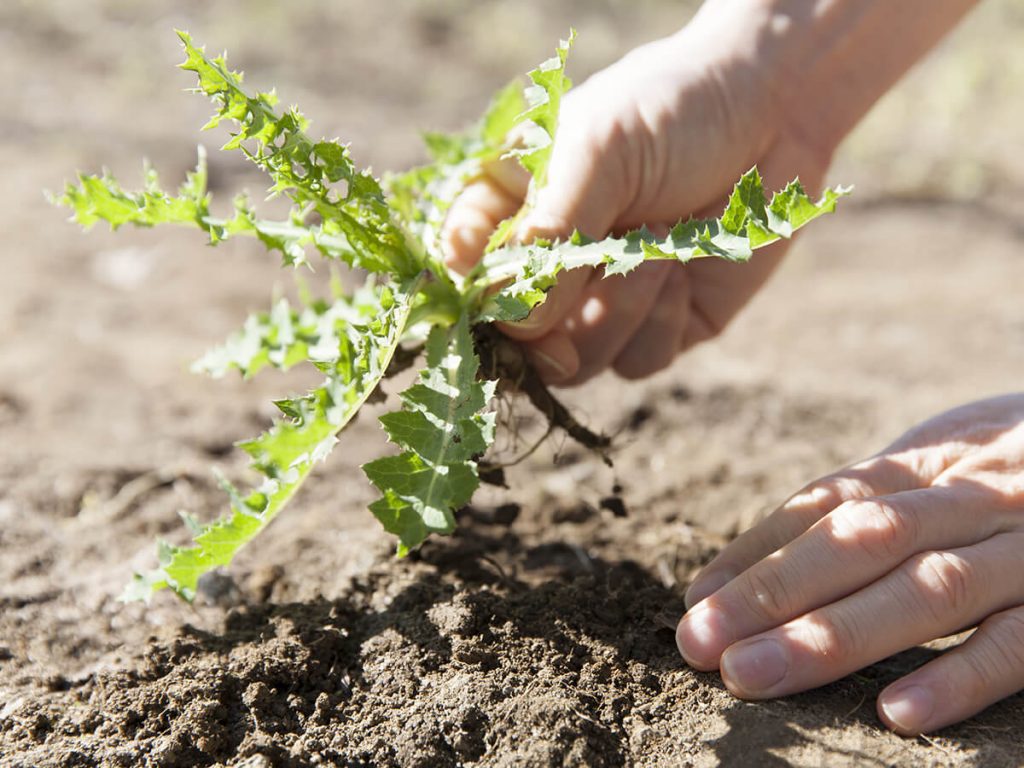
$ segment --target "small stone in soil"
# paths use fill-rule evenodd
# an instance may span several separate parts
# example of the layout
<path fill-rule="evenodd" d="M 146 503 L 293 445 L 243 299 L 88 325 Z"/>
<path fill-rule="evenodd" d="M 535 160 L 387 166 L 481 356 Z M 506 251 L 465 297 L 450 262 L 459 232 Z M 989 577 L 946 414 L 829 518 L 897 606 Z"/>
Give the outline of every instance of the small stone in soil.
<path fill-rule="evenodd" d="M 554 523 L 569 523 L 578 524 L 586 522 L 594 517 L 597 511 L 593 506 L 585 502 L 580 502 L 576 504 L 557 507 L 551 516 Z"/>
<path fill-rule="evenodd" d="M 602 499 L 599 504 L 600 508 L 609 511 L 616 517 L 622 518 L 627 516 L 628 512 L 624 502 L 621 497 L 615 496 L 610 496 Z"/>

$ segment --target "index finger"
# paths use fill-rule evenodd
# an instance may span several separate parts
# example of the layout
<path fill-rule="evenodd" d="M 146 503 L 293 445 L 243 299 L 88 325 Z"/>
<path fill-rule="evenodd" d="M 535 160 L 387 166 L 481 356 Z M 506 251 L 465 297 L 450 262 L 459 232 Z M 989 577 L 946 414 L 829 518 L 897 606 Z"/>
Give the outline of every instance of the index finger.
<path fill-rule="evenodd" d="M 529 181 L 529 174 L 513 159 L 509 158 L 496 161 L 485 166 L 483 174 L 468 184 L 452 204 L 442 228 L 441 239 L 447 266 L 462 274 L 469 272 L 480 260 L 491 234 L 502 221 L 516 214 L 523 204 Z"/>
<path fill-rule="evenodd" d="M 891 457 L 875 457 L 816 481 L 793 496 L 770 516 L 736 538 L 704 568 L 688 589 L 685 597 L 686 607 L 692 607 L 716 591 L 748 568 L 795 539 L 844 502 L 891 494 L 920 487 L 922 480 L 911 470 Z"/>

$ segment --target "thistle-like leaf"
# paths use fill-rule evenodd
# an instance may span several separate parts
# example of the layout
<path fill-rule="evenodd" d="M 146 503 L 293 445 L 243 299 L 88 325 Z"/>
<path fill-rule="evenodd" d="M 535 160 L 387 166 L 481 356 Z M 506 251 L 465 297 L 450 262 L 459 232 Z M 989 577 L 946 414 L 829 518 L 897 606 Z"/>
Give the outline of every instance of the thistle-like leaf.
<path fill-rule="evenodd" d="M 127 223 L 145 228 L 167 223 L 193 225 L 205 230 L 213 241 L 224 236 L 209 215 L 210 196 L 207 192 L 207 168 L 205 151 L 200 147 L 197 168 L 186 177 L 176 197 L 162 189 L 156 171 L 147 165 L 144 172 L 144 188 L 136 192 L 125 191 L 114 177 L 106 172 L 100 175 L 78 175 L 79 184 L 67 184 L 63 195 L 51 200 L 72 210 L 72 219 L 87 230 L 100 221 L 106 221 L 114 231 Z"/>
<path fill-rule="evenodd" d="M 742 262 L 756 249 L 787 236 L 833 207 L 847 189 L 832 189 L 814 203 L 796 181 L 767 201 L 756 168 L 741 178 L 720 219 L 681 222 L 663 239 L 644 229 L 594 243 L 577 234 L 565 242 L 507 246 L 517 221 L 530 209 L 546 180 L 562 97 L 571 85 L 564 69 L 574 33 L 558 47 L 557 55 L 532 72 L 526 97 L 515 84 L 500 92 L 478 125 L 455 135 L 428 134 L 425 138 L 434 162 L 379 184 L 369 172 L 355 168 L 346 145 L 308 137 L 306 119 L 294 108 L 278 112 L 275 93 L 248 93 L 222 57 L 210 58 L 180 32 L 187 58 L 182 67 L 197 74 L 199 91 L 213 99 L 217 109 L 207 128 L 226 123 L 234 130 L 224 149 L 238 150 L 270 176 L 270 194 L 288 196 L 293 206 L 284 221 L 263 221 L 243 195 L 227 218 L 213 217 L 204 156 L 175 195 L 161 189 L 155 172 L 147 168 L 142 191 L 126 191 L 111 175 L 82 176 L 58 199 L 85 228 L 104 220 L 116 229 L 126 224 L 147 227 L 170 223 L 198 227 L 213 245 L 233 236 L 253 236 L 290 265 L 303 264 L 310 249 L 378 274 L 352 297 L 325 302 L 305 298 L 298 309 L 281 300 L 269 312 L 253 315 L 242 329 L 195 366 L 218 377 L 235 368 L 248 377 L 269 366 L 283 369 L 308 361 L 325 374 L 325 383 L 305 396 L 276 402 L 284 417 L 263 435 L 241 444 L 262 480 L 245 493 L 222 481 L 231 499 L 231 513 L 209 525 L 182 515 L 195 540 L 190 546 L 159 545 L 159 568 L 134 580 L 125 597 L 146 598 L 164 588 L 192 600 L 201 574 L 228 563 L 237 551 L 270 523 L 337 441 L 337 436 L 374 391 L 403 339 L 426 340 L 426 368 L 402 396 L 402 410 L 384 415 L 380 422 L 401 453 L 365 464 L 366 474 L 383 494 L 370 508 L 387 530 L 398 536 L 400 555 L 420 545 L 429 534 L 451 532 L 456 509 L 468 502 L 479 483 L 476 461 L 492 442 L 496 417 L 488 408 L 496 383 L 479 380 L 471 326 L 492 319 L 518 319 L 541 301 L 562 270 L 600 265 L 606 274 L 625 274 L 647 259 L 690 260 L 708 255 Z M 499 227 L 480 266 L 466 279 L 447 274 L 438 235 L 452 201 L 488 163 L 511 154 L 533 175 L 524 209 Z"/>
<path fill-rule="evenodd" d="M 755 167 L 747 172 L 736 185 L 721 218 L 681 221 L 665 237 L 659 238 L 645 228 L 630 232 L 623 236 L 590 241 L 578 232 L 565 242 L 538 241 L 532 244 L 503 247 L 485 255 L 482 276 L 477 280 L 480 288 L 503 284 L 501 289 L 487 297 L 479 320 L 519 320 L 543 300 L 561 272 L 581 267 L 603 267 L 605 276 L 627 274 L 645 261 L 670 259 L 685 263 L 694 259 L 711 256 L 739 262 L 749 260 L 754 250 L 791 236 L 796 231 L 818 217 L 833 211 L 839 198 L 849 193 L 849 188 L 828 188 L 817 202 L 810 199 L 798 181 L 792 182 L 767 202 L 760 175 Z"/>
<path fill-rule="evenodd" d="M 315 141 L 305 133 L 309 121 L 293 107 L 279 114 L 275 109 L 278 99 L 273 92 L 248 94 L 242 87 L 242 74 L 229 70 L 224 56 L 209 58 L 203 49 L 193 45 L 189 34 L 178 31 L 188 57 L 180 67 L 197 74 L 199 91 L 206 94 L 219 107 L 205 128 L 213 128 L 227 120 L 235 131 L 223 149 L 239 149 L 272 178 L 271 194 L 286 194 L 302 212 L 315 211 L 320 217 L 324 235 L 344 237 L 351 249 L 351 264 L 368 270 L 410 277 L 418 273 L 423 265 L 417 263 L 401 231 L 395 224 L 379 183 L 370 173 L 356 170 L 347 146 L 325 139 Z"/>
<path fill-rule="evenodd" d="M 409 286 L 397 293 L 386 287 L 379 289 L 376 310 L 360 322 L 347 322 L 339 317 L 334 327 L 338 334 L 338 351 L 335 362 L 325 366 L 327 377 L 323 385 L 303 397 L 277 402 L 285 417 L 260 436 L 240 445 L 252 458 L 251 466 L 264 478 L 260 484 L 244 495 L 225 481 L 221 482 L 231 499 L 231 514 L 201 528 L 192 545 L 181 547 L 160 543 L 158 570 L 136 576 L 125 592 L 124 599 L 147 599 L 155 592 L 168 587 L 188 601 L 194 598 L 199 577 L 215 568 L 229 563 L 238 550 L 265 528 L 294 494 L 316 464 L 326 458 L 337 441 L 337 437 L 380 382 L 399 343 L 406 326 L 415 290 Z"/>
<path fill-rule="evenodd" d="M 336 364 L 341 355 L 350 353 L 350 346 L 343 341 L 350 328 L 367 326 L 379 311 L 380 294 L 373 279 L 351 296 L 338 296 L 331 302 L 311 301 L 301 310 L 293 309 L 287 299 L 280 299 L 269 312 L 254 313 L 248 317 L 243 328 L 230 336 L 225 343 L 211 350 L 192 366 L 192 370 L 220 378 L 233 369 L 238 370 L 247 379 L 268 366 L 286 370 L 299 363 L 308 361 L 321 368 Z"/>
<path fill-rule="evenodd" d="M 443 260 L 439 235 L 449 208 L 468 181 L 481 173 L 486 163 L 496 160 L 507 151 L 507 137 L 526 107 L 522 89 L 518 82 L 512 82 L 496 94 L 484 115 L 477 123 L 465 131 L 454 134 L 426 133 L 424 140 L 433 159 L 432 163 L 384 179 L 390 202 L 410 236 L 422 243 L 430 256 L 439 262 Z"/>
<path fill-rule="evenodd" d="M 211 246 L 238 235 L 257 237 L 269 251 L 279 251 L 287 265 L 305 264 L 307 246 L 313 246 L 326 257 L 355 263 L 357 257 L 344 234 L 329 234 L 321 225 L 306 223 L 296 211 L 289 221 L 260 220 L 244 195 L 239 195 L 234 202 L 234 215 L 229 218 L 218 218 L 210 214 L 210 196 L 206 191 L 207 170 L 205 153 L 200 146 L 198 165 L 174 196 L 162 188 L 156 171 L 146 165 L 143 190 L 128 191 L 109 173 L 94 175 L 79 174 L 77 184 L 67 184 L 63 195 L 53 198 L 54 203 L 71 209 L 75 221 L 87 229 L 104 220 L 115 230 L 126 224 L 147 228 L 163 224 L 194 226 L 206 233 Z"/>
<path fill-rule="evenodd" d="M 427 341 L 427 366 L 416 383 L 402 393 L 403 410 L 383 415 L 381 421 L 390 439 L 404 450 L 399 455 L 382 458 L 363 465 L 366 475 L 384 495 L 369 507 L 387 530 L 399 537 L 398 552 L 402 555 L 415 548 L 431 533 L 450 533 L 455 527 L 454 511 L 468 502 L 479 483 L 475 459 L 493 442 L 495 414 L 486 410 L 494 394 L 496 382 L 477 380 L 479 361 L 474 350 L 468 319 L 464 316 L 450 328 L 435 327 Z"/>
<path fill-rule="evenodd" d="M 528 74 L 533 84 L 525 91 L 529 108 L 517 118 L 516 123 L 524 127 L 523 136 L 524 146 L 512 151 L 532 176 L 532 190 L 536 191 L 545 186 L 552 148 L 557 129 L 562 97 L 572 87 L 572 82 L 565 74 L 567 57 L 576 36 L 575 30 L 571 30 L 568 39 L 560 41 L 555 56 L 547 60 Z"/>
<path fill-rule="evenodd" d="M 532 85 L 526 89 L 525 96 L 528 108 L 516 117 L 510 130 L 514 134 L 518 144 L 509 151 L 508 156 L 516 157 L 531 176 L 525 201 L 516 214 L 500 222 L 490 237 L 486 249 L 487 254 L 504 246 L 511 240 L 518 225 L 535 206 L 539 190 L 547 184 L 550 159 L 557 130 L 562 98 L 573 84 L 565 74 L 567 58 L 576 36 L 575 30 L 571 30 L 568 39 L 561 41 L 554 56 L 529 73 Z"/>

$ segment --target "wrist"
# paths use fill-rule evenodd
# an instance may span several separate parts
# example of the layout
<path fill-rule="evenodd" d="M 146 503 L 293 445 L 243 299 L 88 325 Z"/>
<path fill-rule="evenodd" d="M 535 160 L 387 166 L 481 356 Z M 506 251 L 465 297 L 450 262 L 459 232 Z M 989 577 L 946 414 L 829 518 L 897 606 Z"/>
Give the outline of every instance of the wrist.
<path fill-rule="evenodd" d="M 730 7 L 736 24 L 751 23 L 759 27 L 753 54 L 776 84 L 776 94 L 788 128 L 827 152 L 832 152 L 874 104 L 976 4 L 975 0 L 852 0 L 714 0 L 706 6 Z M 738 14 L 752 19 L 746 23 Z"/>
<path fill-rule="evenodd" d="M 713 42 L 730 82 L 744 83 L 738 98 L 749 104 L 739 112 L 748 120 L 752 119 L 752 112 L 757 111 L 759 125 L 770 133 L 772 142 L 785 134 L 828 160 L 845 134 L 834 114 L 826 105 L 830 101 L 828 92 L 819 94 L 824 78 L 807 76 L 820 62 L 821 31 L 807 15 L 816 13 L 807 9 L 809 5 L 815 7 L 830 0 L 815 0 L 811 3 L 786 0 L 706 0 L 692 20 L 676 36 L 682 45 L 691 46 L 696 39 Z M 803 9 L 801 17 L 794 13 L 794 5 Z"/>
<path fill-rule="evenodd" d="M 722 45 L 726 55 L 757 73 L 761 88 L 770 96 L 777 128 L 813 146 L 818 152 L 828 156 L 885 92 L 971 9 L 978 0 L 850 0 L 707 0 L 680 36 L 693 32 Z"/>
<path fill-rule="evenodd" d="M 671 37 L 678 54 L 683 59 L 692 58 L 695 50 L 702 52 L 704 65 L 715 74 L 739 130 L 756 130 L 763 144 L 768 147 L 787 133 L 828 161 L 838 142 L 834 132 L 812 118 L 804 108 L 805 103 L 815 103 L 817 99 L 805 93 L 799 79 L 794 76 L 804 55 L 800 49 L 806 42 L 789 17 L 780 10 L 785 0 L 706 0 L 690 22 Z M 748 143 L 756 138 L 751 135 L 736 135 L 736 139 Z"/>

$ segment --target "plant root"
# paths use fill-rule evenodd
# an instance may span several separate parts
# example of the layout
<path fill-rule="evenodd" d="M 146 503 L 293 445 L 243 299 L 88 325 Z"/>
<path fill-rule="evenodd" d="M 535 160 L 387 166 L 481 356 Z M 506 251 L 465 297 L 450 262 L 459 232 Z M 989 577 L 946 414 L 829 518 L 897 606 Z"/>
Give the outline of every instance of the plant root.
<path fill-rule="evenodd" d="M 545 417 L 550 425 L 562 430 L 579 444 L 597 453 L 608 466 L 613 465 L 606 451 L 611 445 L 611 438 L 594 432 L 578 422 L 569 411 L 551 392 L 528 361 L 521 346 L 501 334 L 491 324 L 480 324 L 474 329 L 475 345 L 480 358 L 482 375 L 499 381 L 499 388 L 523 393 Z"/>

